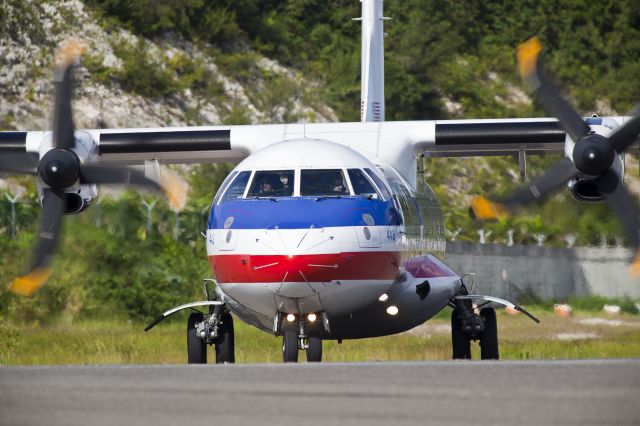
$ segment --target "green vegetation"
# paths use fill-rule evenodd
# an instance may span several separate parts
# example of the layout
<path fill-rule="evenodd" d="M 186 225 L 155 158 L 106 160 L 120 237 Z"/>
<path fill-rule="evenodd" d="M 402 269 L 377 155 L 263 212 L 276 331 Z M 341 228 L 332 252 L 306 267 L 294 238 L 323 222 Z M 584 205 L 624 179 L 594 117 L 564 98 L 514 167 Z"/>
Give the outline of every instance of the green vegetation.
<path fill-rule="evenodd" d="M 518 0 L 507 4 L 496 1 L 455 2 L 448 0 L 385 2 L 385 14 L 394 19 L 385 23 L 386 112 L 388 120 L 538 116 L 546 115 L 537 102 L 530 102 L 516 72 L 515 46 L 536 34 L 545 44 L 544 62 L 565 88 L 570 99 L 582 113 L 608 113 L 608 107 L 622 114 L 640 99 L 640 54 L 640 12 L 631 0 L 608 3 L 595 3 Z M 350 20 L 360 15 L 360 3 L 350 0 L 327 3 L 315 0 L 262 1 L 252 0 L 206 2 L 193 0 L 176 3 L 170 0 L 131 2 L 120 0 L 86 0 L 108 22 L 116 22 L 145 37 L 161 40 L 172 32 L 196 43 L 209 42 L 208 50 L 224 75 L 234 78 L 249 88 L 248 95 L 265 115 L 264 122 L 281 122 L 303 118 L 291 112 L 294 99 L 322 101 L 333 108 L 343 122 L 359 120 L 360 24 Z M 566 192 L 558 195 L 542 206 L 529 208 L 528 215 L 495 224 L 474 223 L 466 214 L 470 194 L 502 195 L 518 185 L 516 161 L 505 158 L 485 159 L 431 159 L 426 161 L 427 176 L 443 205 L 448 229 L 462 229 L 460 239 L 477 240 L 477 231 L 482 228 L 493 233 L 490 241 L 506 241 L 509 228 L 514 230 L 515 243 L 533 243 L 533 233 L 545 233 L 549 245 L 563 245 L 566 234 L 576 234 L 576 244 L 599 244 L 603 234 L 612 240 L 621 231 L 605 204 L 588 205 L 576 203 Z M 147 72 L 145 67 L 127 65 L 121 81 L 139 92 L 161 94 L 213 79 L 203 78 L 196 65 L 170 68 L 188 70 L 179 79 L 181 83 L 165 81 L 160 71 Z M 303 89 L 290 79 L 269 73 L 257 66 L 258 52 L 298 71 L 323 89 Z M 238 103 L 222 111 L 223 123 L 247 124 L 248 112 Z M 528 157 L 529 176 L 537 174 L 556 159 Z M 215 96 L 223 96 L 214 85 Z"/>
<path fill-rule="evenodd" d="M 515 45 L 536 34 L 546 46 L 544 60 L 567 91 L 570 99 L 585 115 L 607 107 L 624 114 L 640 97 L 640 11 L 632 0 L 592 3 L 545 0 L 485 1 L 411 0 L 385 2 L 385 14 L 394 19 L 385 23 L 387 120 L 543 116 L 540 104 L 527 100 L 517 74 L 514 55 Z M 0 363 L 123 362 L 184 362 L 183 318 L 142 335 L 143 324 L 165 308 L 201 297 L 200 281 L 211 274 L 199 232 L 205 228 L 210 201 L 232 166 L 195 165 L 190 176 L 192 189 L 188 209 L 177 218 L 162 201 L 156 206 L 149 231 L 142 201 L 150 198 L 131 193 L 117 201 L 105 199 L 85 213 L 67 219 L 54 274 L 47 286 L 29 300 L 0 291 Z M 203 49 L 225 76 L 237 80 L 268 123 L 303 119 L 294 107 L 300 99 L 310 106 L 330 105 L 344 122 L 359 120 L 360 24 L 350 19 L 360 16 L 360 4 L 355 0 L 318 1 L 239 0 L 235 1 L 171 0 L 85 0 L 107 28 L 127 27 L 140 37 L 136 41 L 112 40 L 121 67 L 106 66 L 103 57 L 90 53 L 83 61 L 95 79 L 156 100 L 189 90 L 197 100 L 215 101 L 224 124 L 249 124 L 252 116 L 242 102 L 226 100 L 223 84 L 205 58 L 164 51 L 152 53 L 149 40 L 159 41 L 158 46 L 179 36 Z M 513 229 L 515 243 L 533 243 L 533 233 L 547 234 L 546 244 L 563 245 L 566 233 L 576 234 L 576 244 L 599 244 L 601 235 L 619 236 L 619 226 L 604 204 L 578 204 L 564 191 L 543 205 L 531 208 L 528 215 L 490 224 L 474 223 L 467 214 L 468 198 L 475 193 L 504 194 L 517 186 L 517 163 L 511 158 L 483 159 L 425 159 L 425 175 L 443 205 L 447 229 L 462 229 L 458 239 L 477 241 L 477 230 L 492 231 L 491 241 L 506 241 L 508 229 Z M 505 329 L 504 358 L 543 358 L 585 356 L 640 356 L 638 330 L 622 327 L 620 333 L 602 332 L 602 338 L 571 342 L 530 339 L 527 329 Z M 430 337 L 405 335 L 340 345 L 329 343 L 325 350 L 327 360 L 404 359 L 448 359 L 449 337 L 436 334 Z M 6 283 L 22 271 L 30 256 L 39 209 L 32 180 L 25 200 L 17 206 L 17 238 L 10 238 L 10 203 L 0 198 L 0 282 Z M 43 46 L 43 65 L 53 55 L 42 26 L 37 25 L 43 6 L 35 2 L 12 0 L 10 8 L 0 8 L 0 37 L 17 43 L 26 34 L 33 44 Z M 238 322 L 238 360 L 242 362 L 269 362 L 280 360 L 279 340 Z M 271 57 L 314 83 L 309 87 L 293 78 L 257 65 L 261 56 Z M 567 301 L 588 315 L 600 310 L 603 300 L 597 297 Z M 557 159 L 550 156 L 528 158 L 529 174 L 534 176 Z M 632 300 L 614 300 L 629 314 L 638 311 Z M 192 124 L 202 124 L 197 105 L 187 112 Z M 14 116 L 0 117 L 0 127 L 13 128 Z M 179 236 L 174 238 L 175 219 L 179 219 Z M 553 302 L 537 301 L 541 311 Z M 520 324 L 522 317 L 500 322 Z M 434 324 L 446 325 L 446 318 L 438 318 Z M 30 71 L 43 75 L 43 67 Z"/>
<path fill-rule="evenodd" d="M 388 119 L 443 118 L 447 116 L 442 104 L 443 95 L 462 104 L 465 117 L 503 116 L 541 113 L 540 108 L 499 102 L 495 96 L 508 97 L 509 84 L 519 84 L 516 74 L 514 51 L 516 45 L 534 34 L 540 36 L 546 47 L 546 60 L 550 68 L 566 86 L 580 108 L 586 112 L 594 111 L 597 100 L 607 99 L 619 113 L 628 110 L 640 97 L 640 88 L 631 83 L 640 76 L 640 13 L 632 0 L 594 3 L 520 0 L 508 2 L 474 0 L 462 3 L 448 0 L 385 2 L 385 14 L 393 18 L 386 26 L 386 86 Z M 130 2 L 122 0 L 86 0 L 89 5 L 146 37 L 161 37 L 169 31 L 195 41 L 206 41 L 234 54 L 250 48 L 323 81 L 326 103 L 337 108 L 341 120 L 357 120 L 359 95 L 359 41 L 360 25 L 350 19 L 361 15 L 359 2 L 341 0 L 328 4 L 319 0 L 301 1 L 248 0 L 207 2 L 192 0 L 177 3 L 170 0 Z"/>
<path fill-rule="evenodd" d="M 168 320 L 147 333 L 143 333 L 144 322 L 110 319 L 76 321 L 73 326 L 61 322 L 41 327 L 14 325 L 0 321 L 0 364 L 79 364 L 134 363 L 157 364 L 186 362 L 185 333 L 186 314 Z M 640 319 L 636 316 L 623 315 L 609 319 L 597 314 L 576 310 L 572 318 L 560 318 L 540 308 L 532 308 L 542 320 L 541 324 L 535 324 L 523 316 L 512 317 L 499 313 L 499 334 L 501 338 L 501 358 L 508 359 L 624 358 L 640 356 Z M 345 340 L 341 345 L 334 341 L 324 341 L 324 358 L 327 362 L 447 360 L 451 354 L 448 308 L 443 315 L 410 332 L 388 337 L 358 340 Z M 236 360 L 240 363 L 262 363 L 281 362 L 281 340 L 236 320 Z M 471 346 L 474 358 L 479 359 L 479 349 L 476 344 Z M 214 355 L 210 348 L 209 353 L 211 363 Z"/>
<path fill-rule="evenodd" d="M 148 50 L 146 41 L 140 37 L 135 45 L 131 45 L 126 42 L 121 42 L 113 45 L 114 52 L 123 62 L 123 66 L 121 71 L 115 73 L 115 77 L 125 89 L 133 91 L 143 96 L 150 97 L 157 97 L 169 95 L 177 91 L 179 87 L 170 70 L 166 68 L 160 63 L 152 58 Z"/>
<path fill-rule="evenodd" d="M 39 24 L 42 11 L 42 4 L 24 0 L 12 1 L 12 9 L 4 7 L 0 8 L 0 38 L 18 41 L 20 37 L 26 35 L 31 39 L 32 43 L 42 44 L 47 43 L 45 29 Z"/>
<path fill-rule="evenodd" d="M 201 279 L 210 276 L 204 243 L 199 231 L 206 229 L 206 212 L 195 204 L 180 214 L 178 239 L 174 236 L 175 215 L 163 202 L 158 203 L 152 212 L 151 229 L 147 230 L 147 219 L 141 195 L 129 194 L 117 201 L 106 199 L 83 214 L 66 218 L 59 252 L 54 264 L 55 271 L 47 285 L 33 297 L 24 298 L 5 291 L 0 292 L 0 314 L 17 323 L 44 324 L 62 320 L 72 323 L 75 319 L 125 317 L 142 320 L 154 317 L 160 310 L 201 297 Z M 23 271 L 31 254 L 38 211 L 35 204 L 18 204 L 17 220 L 19 231 L 15 240 L 3 235 L 0 240 L 3 255 L 0 261 L 0 281 L 6 283 Z"/>
<path fill-rule="evenodd" d="M 468 208 L 471 196 L 478 194 L 504 195 L 521 185 L 518 168 L 517 160 L 507 157 L 495 157 L 491 158 L 468 158 L 463 161 L 455 158 L 435 158 L 425 159 L 425 178 L 430 183 L 442 206 L 446 228 L 452 231 L 462 229 L 456 239 L 478 242 L 478 230 L 492 231 L 489 242 L 504 243 L 508 241 L 508 230 L 513 230 L 513 239 L 516 244 L 535 244 L 534 234 L 543 233 L 546 237 L 545 245 L 566 247 L 565 237 L 571 233 L 576 237 L 575 246 L 600 245 L 602 237 L 606 236 L 609 246 L 614 244 L 614 237 L 621 235 L 619 223 L 611 213 L 606 203 L 582 203 L 575 201 L 568 191 L 560 191 L 546 200 L 544 204 L 528 206 L 525 214 L 491 223 L 476 221 L 469 215 Z M 555 156 L 539 157 L 530 155 L 527 159 L 529 176 L 536 176 L 560 158 Z M 635 177 L 627 175 L 627 180 Z"/>

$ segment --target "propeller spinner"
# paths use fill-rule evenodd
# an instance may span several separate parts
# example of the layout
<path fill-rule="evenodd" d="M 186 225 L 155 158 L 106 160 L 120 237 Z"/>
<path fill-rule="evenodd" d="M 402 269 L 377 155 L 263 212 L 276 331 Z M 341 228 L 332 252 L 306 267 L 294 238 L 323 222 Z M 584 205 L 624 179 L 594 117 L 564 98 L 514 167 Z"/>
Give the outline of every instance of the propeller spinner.
<path fill-rule="evenodd" d="M 480 195 L 471 201 L 471 209 L 477 218 L 487 220 L 503 218 L 530 203 L 541 201 L 568 181 L 577 177 L 590 180 L 610 205 L 631 242 L 636 254 L 630 268 L 630 273 L 635 276 L 640 276 L 640 241 L 638 211 L 633 199 L 625 188 L 620 177 L 614 167 L 616 154 L 622 154 L 635 140 L 640 131 L 640 108 L 636 107 L 630 120 L 616 129 L 607 137 L 594 133 L 591 129 L 560 94 L 559 90 L 553 83 L 538 60 L 542 47 L 538 38 L 534 37 L 519 46 L 517 54 L 520 75 L 528 86 L 541 100 L 546 111 L 557 118 L 561 126 L 575 144 L 571 153 L 571 158 L 566 157 L 554 164 L 544 173 L 510 195 L 493 203 Z"/>
<path fill-rule="evenodd" d="M 57 54 L 54 83 L 55 95 L 52 147 L 38 161 L 38 155 L 33 153 L 15 154 L 3 154 L 0 158 L 0 172 L 35 174 L 44 185 L 40 223 L 40 228 L 32 262 L 29 269 L 25 274 L 14 279 L 8 286 L 11 291 L 24 295 L 32 295 L 46 282 L 51 274 L 51 259 L 56 248 L 62 219 L 67 201 L 65 190 L 78 182 L 82 184 L 112 184 L 144 186 L 164 192 L 173 208 L 178 210 L 185 206 L 187 185 L 178 177 L 165 170 L 156 178 L 150 178 L 140 171 L 127 167 L 120 167 L 89 162 L 82 162 L 73 150 L 76 144 L 71 102 L 73 85 L 73 75 L 76 63 L 84 48 L 78 42 L 68 42 Z"/>

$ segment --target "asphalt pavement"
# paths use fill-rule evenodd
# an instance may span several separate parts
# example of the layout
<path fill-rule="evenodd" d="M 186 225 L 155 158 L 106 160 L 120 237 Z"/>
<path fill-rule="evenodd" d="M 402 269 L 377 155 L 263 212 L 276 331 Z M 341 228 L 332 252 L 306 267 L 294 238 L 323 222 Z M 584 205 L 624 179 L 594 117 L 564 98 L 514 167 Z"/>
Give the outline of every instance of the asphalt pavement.
<path fill-rule="evenodd" d="M 640 425 L 640 360 L 594 360 L 590 361 L 555 361 L 441 362 L 268 365 L 72 366 L 0 367 L 0 425 L 154 425 L 200 424 L 223 425 L 410 425 Z"/>

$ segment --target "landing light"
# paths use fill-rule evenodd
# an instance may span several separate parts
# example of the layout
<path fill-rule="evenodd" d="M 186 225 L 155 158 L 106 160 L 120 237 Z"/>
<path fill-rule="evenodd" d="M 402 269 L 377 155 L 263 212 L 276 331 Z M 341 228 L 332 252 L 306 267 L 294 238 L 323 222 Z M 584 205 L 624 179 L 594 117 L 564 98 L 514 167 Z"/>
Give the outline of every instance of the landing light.
<path fill-rule="evenodd" d="M 385 293 L 383 293 L 379 298 L 378 300 L 382 302 L 384 302 L 388 300 L 389 296 Z"/>
<path fill-rule="evenodd" d="M 387 313 L 392 316 L 395 316 L 399 311 L 397 307 L 393 305 L 390 305 L 386 310 Z"/>
<path fill-rule="evenodd" d="M 288 322 L 292 322 L 295 321 L 295 315 L 293 314 L 288 314 L 286 318 Z"/>
<path fill-rule="evenodd" d="M 307 318 L 309 322 L 316 322 L 314 321 L 318 318 L 317 317 L 315 313 L 310 313 Z"/>

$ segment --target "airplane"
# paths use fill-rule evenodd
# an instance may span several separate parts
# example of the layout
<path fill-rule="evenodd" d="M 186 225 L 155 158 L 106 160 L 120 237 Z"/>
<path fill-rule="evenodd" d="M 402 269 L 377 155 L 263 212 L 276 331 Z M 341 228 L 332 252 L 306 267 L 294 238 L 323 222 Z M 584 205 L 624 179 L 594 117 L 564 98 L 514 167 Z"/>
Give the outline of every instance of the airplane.
<path fill-rule="evenodd" d="M 87 210 L 98 195 L 98 184 L 135 184 L 162 190 L 177 207 L 185 201 L 184 187 L 177 178 L 160 169 L 160 163 L 238 162 L 213 197 L 206 236 L 207 253 L 215 279 L 204 280 L 205 300 L 192 302 L 167 310 L 146 327 L 145 332 L 177 312 L 194 308 L 187 321 L 187 362 L 207 364 L 209 345 L 215 348 L 215 363 L 234 363 L 234 317 L 282 338 L 283 362 L 297 362 L 301 349 L 310 363 L 322 361 L 322 340 L 359 339 L 400 333 L 424 323 L 446 307 L 452 308 L 452 359 L 471 359 L 470 342 L 479 340 L 481 359 L 499 359 L 495 305 L 518 310 L 539 323 L 525 308 L 500 298 L 473 293 L 474 275 L 461 275 L 444 263 L 444 223 L 437 198 L 423 178 L 422 156 L 517 155 L 523 168 L 528 154 L 565 154 L 565 158 L 549 172 L 509 198 L 493 202 L 478 196 L 471 205 L 477 216 L 484 219 L 501 217 L 563 185 L 580 201 L 608 200 L 620 217 L 638 253 L 637 211 L 623 187 L 623 153 L 637 151 L 636 138 L 640 130 L 639 115 L 580 118 L 561 97 L 538 61 L 541 45 L 533 39 L 518 52 L 522 76 L 542 97 L 548 112 L 557 118 L 384 121 L 383 0 L 362 0 L 361 122 L 278 124 L 75 130 L 71 107 L 72 75 L 80 54 L 78 44 L 69 44 L 57 64 L 53 131 L 0 132 L 0 171 L 36 174 L 43 211 L 34 261 L 29 271 L 9 284 L 14 292 L 31 295 L 47 281 L 62 216 Z M 640 257 L 635 256 L 632 271 L 639 269 Z"/>

